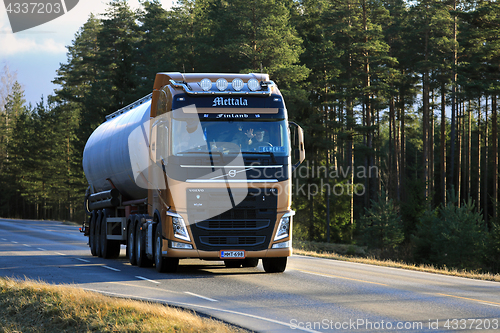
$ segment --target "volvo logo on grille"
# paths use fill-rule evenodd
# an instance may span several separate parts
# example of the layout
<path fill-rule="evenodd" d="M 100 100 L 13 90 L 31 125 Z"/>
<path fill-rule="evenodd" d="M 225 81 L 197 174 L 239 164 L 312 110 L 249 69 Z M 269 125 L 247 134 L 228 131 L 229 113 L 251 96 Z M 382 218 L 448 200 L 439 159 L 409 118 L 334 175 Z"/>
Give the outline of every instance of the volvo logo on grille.
<path fill-rule="evenodd" d="M 228 173 L 229 176 L 231 177 L 235 177 L 237 172 L 235 171 L 237 170 L 232 169 L 234 170 L 230 170 Z"/>

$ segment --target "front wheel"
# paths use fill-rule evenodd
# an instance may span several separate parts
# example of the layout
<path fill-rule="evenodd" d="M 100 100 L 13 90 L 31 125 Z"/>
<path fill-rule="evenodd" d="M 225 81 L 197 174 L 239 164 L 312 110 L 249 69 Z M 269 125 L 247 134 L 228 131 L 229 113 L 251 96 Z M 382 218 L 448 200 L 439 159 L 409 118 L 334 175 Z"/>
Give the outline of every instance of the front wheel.
<path fill-rule="evenodd" d="M 262 259 L 263 265 L 265 272 L 270 273 L 280 273 L 285 271 L 287 262 L 287 257 L 282 257 L 278 258 L 264 258 Z"/>
<path fill-rule="evenodd" d="M 155 255 L 154 255 L 156 270 L 161 273 L 167 272 L 171 273 L 175 273 L 177 271 L 179 263 L 179 258 L 170 258 L 162 256 L 162 247 L 163 239 L 161 226 L 161 222 L 159 222 L 156 228 L 155 237 Z"/>

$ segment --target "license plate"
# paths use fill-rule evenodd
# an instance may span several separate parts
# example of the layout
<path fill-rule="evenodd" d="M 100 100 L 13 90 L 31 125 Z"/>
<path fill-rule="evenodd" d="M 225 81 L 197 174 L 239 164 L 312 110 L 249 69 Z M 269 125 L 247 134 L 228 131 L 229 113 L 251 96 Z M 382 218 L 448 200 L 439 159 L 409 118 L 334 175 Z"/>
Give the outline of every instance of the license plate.
<path fill-rule="evenodd" d="M 223 259 L 241 258 L 245 258 L 245 251 L 243 250 L 223 250 L 225 251 L 220 251 L 220 258 Z"/>

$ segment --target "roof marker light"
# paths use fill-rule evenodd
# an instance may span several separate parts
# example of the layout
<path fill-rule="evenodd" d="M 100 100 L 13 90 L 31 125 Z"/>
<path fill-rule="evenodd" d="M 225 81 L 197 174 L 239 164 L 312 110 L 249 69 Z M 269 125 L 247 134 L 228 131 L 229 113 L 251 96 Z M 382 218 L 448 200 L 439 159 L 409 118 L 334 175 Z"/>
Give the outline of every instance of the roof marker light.
<path fill-rule="evenodd" d="M 244 84 L 243 80 L 239 78 L 234 78 L 236 79 L 232 80 L 232 88 L 236 91 L 241 91 L 243 89 L 244 85 Z"/>
<path fill-rule="evenodd" d="M 253 78 L 249 80 L 247 84 L 249 89 L 252 91 L 255 91 L 259 89 L 260 88 L 260 84 L 258 80 L 254 78 Z"/>
<path fill-rule="evenodd" d="M 227 80 L 223 78 L 219 78 L 216 82 L 216 87 L 220 90 L 218 91 L 223 91 L 227 89 L 228 85 L 228 81 Z"/>
<path fill-rule="evenodd" d="M 201 83 L 199 83 L 203 91 L 209 91 L 212 87 L 212 83 L 210 79 L 206 78 L 203 79 L 199 82 Z"/>

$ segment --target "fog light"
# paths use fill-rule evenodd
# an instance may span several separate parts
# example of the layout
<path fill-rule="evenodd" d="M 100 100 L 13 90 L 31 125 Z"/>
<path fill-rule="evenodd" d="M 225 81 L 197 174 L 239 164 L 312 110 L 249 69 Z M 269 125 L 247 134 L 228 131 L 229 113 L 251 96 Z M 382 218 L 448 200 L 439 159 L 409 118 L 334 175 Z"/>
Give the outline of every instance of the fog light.
<path fill-rule="evenodd" d="M 181 243 L 182 242 L 171 241 L 171 248 L 184 249 L 193 249 L 193 246 L 191 244 Z"/>
<path fill-rule="evenodd" d="M 286 242 L 277 243 L 272 245 L 273 250 L 274 249 L 287 248 L 291 247 L 290 241 L 284 241 Z"/>

